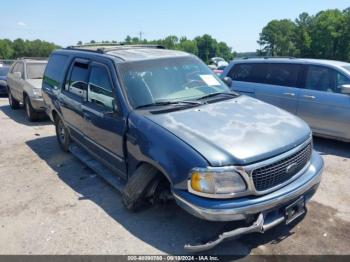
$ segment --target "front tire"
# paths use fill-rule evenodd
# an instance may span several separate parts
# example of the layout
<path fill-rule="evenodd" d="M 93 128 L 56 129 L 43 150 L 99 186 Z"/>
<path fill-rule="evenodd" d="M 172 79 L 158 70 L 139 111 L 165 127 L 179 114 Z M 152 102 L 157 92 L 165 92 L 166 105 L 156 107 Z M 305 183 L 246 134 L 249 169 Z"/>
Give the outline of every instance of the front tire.
<path fill-rule="evenodd" d="M 16 110 L 20 108 L 20 104 L 13 96 L 11 92 L 10 88 L 8 88 L 8 94 L 9 104 L 11 108 L 11 109 Z"/>
<path fill-rule="evenodd" d="M 64 152 L 68 152 L 69 151 L 70 139 L 69 132 L 67 128 L 65 126 L 62 120 L 59 116 L 57 116 L 55 122 L 56 132 L 56 136 L 60 147 Z"/>
<path fill-rule="evenodd" d="M 30 122 L 33 122 L 38 120 L 39 116 L 38 112 L 35 111 L 32 106 L 30 100 L 28 96 L 26 96 L 24 101 L 24 105 L 27 117 Z"/>

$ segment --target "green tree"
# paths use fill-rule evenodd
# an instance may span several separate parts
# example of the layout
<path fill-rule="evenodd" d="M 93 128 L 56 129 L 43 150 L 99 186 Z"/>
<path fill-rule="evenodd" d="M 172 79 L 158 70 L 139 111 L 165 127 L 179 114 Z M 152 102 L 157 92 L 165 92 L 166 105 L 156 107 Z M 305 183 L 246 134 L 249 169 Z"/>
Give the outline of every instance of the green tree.
<path fill-rule="evenodd" d="M 11 46 L 11 41 L 7 39 L 3 39 L 5 40 L 0 40 L 0 59 L 9 59 L 13 57 L 14 51 Z"/>
<path fill-rule="evenodd" d="M 295 21 L 296 27 L 295 38 L 296 44 L 295 42 L 296 47 L 299 52 L 298 55 L 302 57 L 309 57 L 311 54 L 311 45 L 312 41 L 311 34 L 312 22 L 313 18 L 308 15 L 310 14 L 303 12 L 305 13 L 300 14 L 298 18 Z"/>
<path fill-rule="evenodd" d="M 217 51 L 216 56 L 224 58 L 227 61 L 229 61 L 233 59 L 234 57 L 234 53 L 232 52 L 232 48 L 231 48 L 224 42 L 219 42 L 217 45 Z"/>
<path fill-rule="evenodd" d="M 282 20 L 273 20 L 266 25 L 260 34 L 260 37 L 258 42 L 262 48 L 261 47 L 261 52 L 266 55 L 277 56 L 293 56 L 301 52 L 296 48 L 295 39 L 296 25 L 292 21 L 287 19 Z"/>
<path fill-rule="evenodd" d="M 198 55 L 198 50 L 197 43 L 195 41 L 187 39 L 186 37 L 182 37 L 179 42 L 176 49 L 181 50 L 186 52 L 191 53 L 195 55 Z"/>
<path fill-rule="evenodd" d="M 344 50 L 344 60 L 349 61 L 350 63 L 350 8 L 348 8 L 343 11 L 344 19 L 344 36 L 341 42 L 340 47 L 341 50 Z"/>
<path fill-rule="evenodd" d="M 345 34 L 345 17 L 340 10 L 334 9 L 336 10 L 328 10 L 319 12 L 314 18 L 313 24 L 311 32 L 311 36 L 313 40 L 311 44 L 312 54 L 313 56 L 318 58 L 339 59 L 345 59 L 343 52 L 345 51 L 340 49 L 341 44 L 344 40 L 343 38 Z"/>
<path fill-rule="evenodd" d="M 217 41 L 207 34 L 204 34 L 206 35 L 196 37 L 195 39 L 196 43 L 197 41 L 198 55 L 204 62 L 208 63 L 210 58 L 215 57 L 217 53 Z"/>

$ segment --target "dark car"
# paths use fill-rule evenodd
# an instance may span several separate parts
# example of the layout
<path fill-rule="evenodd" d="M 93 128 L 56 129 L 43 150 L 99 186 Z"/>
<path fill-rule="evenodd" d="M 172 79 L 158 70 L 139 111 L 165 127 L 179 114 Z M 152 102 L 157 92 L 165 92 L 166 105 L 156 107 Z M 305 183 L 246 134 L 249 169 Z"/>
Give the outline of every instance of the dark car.
<path fill-rule="evenodd" d="M 0 95 L 7 95 L 8 91 L 7 90 L 7 75 L 10 67 L 8 66 L 1 66 L 0 69 Z"/>
<path fill-rule="evenodd" d="M 320 182 L 323 168 L 323 160 L 312 148 L 311 131 L 306 123 L 289 113 L 258 100 L 232 92 L 200 59 L 187 53 L 166 49 L 156 46 L 116 46 L 102 47 L 84 46 L 57 50 L 51 54 L 45 71 L 42 90 L 47 113 L 55 124 L 58 142 L 61 148 L 72 153 L 121 191 L 124 204 L 129 210 L 136 210 L 147 204 L 175 200 L 177 204 L 193 215 L 205 220 L 220 221 L 247 220 L 253 222 L 250 226 L 231 231 L 219 236 L 217 240 L 198 246 L 187 245 L 186 249 L 192 251 L 202 251 L 213 247 L 225 239 L 252 232 L 263 232 L 282 222 L 289 223 L 305 213 L 305 204 L 315 192 Z"/>

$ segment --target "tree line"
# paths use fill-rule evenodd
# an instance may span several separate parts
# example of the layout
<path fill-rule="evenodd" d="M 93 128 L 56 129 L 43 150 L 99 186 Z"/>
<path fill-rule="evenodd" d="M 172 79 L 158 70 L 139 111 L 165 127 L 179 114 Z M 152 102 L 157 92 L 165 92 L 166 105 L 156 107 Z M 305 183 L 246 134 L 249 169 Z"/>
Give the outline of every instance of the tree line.
<path fill-rule="evenodd" d="M 207 33 L 202 36 L 198 36 L 193 39 L 189 39 L 186 37 L 179 37 L 172 35 L 166 37 L 162 39 L 150 40 L 145 39 L 141 39 L 138 37 L 132 37 L 128 35 L 125 40 L 119 43 L 126 44 L 142 44 L 157 45 L 161 45 L 168 49 L 180 50 L 194 54 L 200 57 L 204 62 L 208 63 L 210 58 L 215 57 L 221 57 L 228 61 L 233 59 L 235 54 L 229 46 L 224 42 L 218 41 Z M 102 43 L 117 43 L 117 41 L 102 41 Z M 96 40 L 91 40 L 90 44 L 96 43 Z M 80 41 L 76 44 L 83 45 L 82 41 Z"/>
<path fill-rule="evenodd" d="M 313 16 L 305 12 L 301 14 L 293 21 L 288 19 L 276 20 L 270 21 L 261 31 L 258 42 L 260 48 L 256 51 L 256 55 L 261 56 L 287 56 L 330 59 L 341 60 L 350 62 L 350 7 L 344 10 L 334 9 L 322 11 Z M 208 63 L 210 58 L 218 56 L 223 58 L 228 61 L 233 59 L 236 56 L 242 56 L 242 54 L 236 53 L 225 42 L 219 41 L 207 34 L 190 39 L 186 37 L 179 37 L 171 35 L 161 39 L 152 40 L 142 39 L 135 37 L 127 36 L 124 41 L 119 42 L 115 41 L 101 41 L 105 43 L 142 44 L 147 44 L 162 45 L 169 49 L 181 50 L 187 52 L 192 53 L 200 57 L 204 62 Z M 0 59 L 13 59 L 21 57 L 47 57 L 54 49 L 61 48 L 56 44 L 40 40 L 24 40 L 19 38 L 13 41 L 6 39 L 0 39 Z M 80 40 L 77 45 L 84 44 Z M 90 43 L 97 43 L 91 39 Z"/>
<path fill-rule="evenodd" d="M 257 50 L 258 55 L 283 56 L 289 56 L 311 58 L 318 58 L 350 61 L 350 8 L 343 10 L 333 9 L 322 11 L 313 16 L 305 12 L 301 14 L 293 21 L 288 19 L 276 20 L 271 20 L 262 30 L 258 42 L 261 48 Z"/>
<path fill-rule="evenodd" d="M 14 59 L 22 57 L 48 57 L 51 52 L 56 49 L 61 47 L 56 44 L 40 40 L 24 40 L 19 38 L 13 41 L 6 39 L 0 39 L 0 59 Z"/>

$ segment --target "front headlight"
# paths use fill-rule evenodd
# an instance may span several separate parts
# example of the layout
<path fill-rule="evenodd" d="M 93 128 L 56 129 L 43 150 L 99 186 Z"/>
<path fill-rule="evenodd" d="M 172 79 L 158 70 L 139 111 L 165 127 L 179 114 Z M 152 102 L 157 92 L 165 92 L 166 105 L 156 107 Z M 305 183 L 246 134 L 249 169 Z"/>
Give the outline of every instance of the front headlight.
<path fill-rule="evenodd" d="M 42 97 L 42 90 L 39 88 L 33 88 L 33 93 L 35 97 Z"/>
<path fill-rule="evenodd" d="M 240 174 L 232 169 L 218 168 L 208 168 L 204 169 L 194 169 L 191 173 L 189 183 L 190 191 L 195 194 L 202 195 L 213 195 L 213 197 L 223 197 L 243 192 L 247 189 L 246 185 Z"/>

